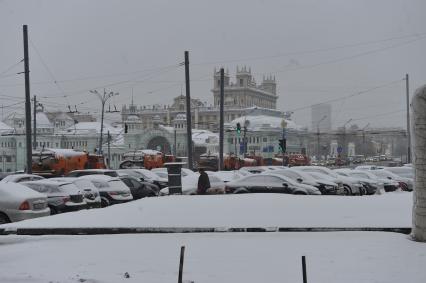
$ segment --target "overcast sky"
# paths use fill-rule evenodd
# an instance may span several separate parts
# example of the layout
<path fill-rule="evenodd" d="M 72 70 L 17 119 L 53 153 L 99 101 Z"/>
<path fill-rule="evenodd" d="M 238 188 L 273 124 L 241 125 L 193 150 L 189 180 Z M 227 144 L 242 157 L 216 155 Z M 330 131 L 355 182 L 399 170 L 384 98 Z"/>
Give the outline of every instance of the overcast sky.
<path fill-rule="evenodd" d="M 350 118 L 361 127 L 369 123 L 373 126 L 405 126 L 405 74 L 409 72 L 411 93 L 419 86 L 426 83 L 426 0 L 336 0 L 250 1 L 246 0 L 184 1 L 99 1 L 16 1 L 0 1 L 0 95 L 3 118 L 12 111 L 23 111 L 24 77 L 15 73 L 23 71 L 23 63 L 15 65 L 23 58 L 22 25 L 29 25 L 30 51 L 31 93 L 37 95 L 48 110 L 66 110 L 69 104 L 81 111 L 94 113 L 100 111 L 100 101 L 87 90 L 105 88 L 121 94 L 110 101 L 120 109 L 123 103 L 129 103 L 133 92 L 135 104 L 172 104 L 172 98 L 180 94 L 184 78 L 184 68 L 178 66 L 186 50 L 190 51 L 191 85 L 191 96 L 212 103 L 213 68 L 224 66 L 234 77 L 237 65 L 250 66 L 257 82 L 261 82 L 263 73 L 275 75 L 278 83 L 278 109 L 283 110 L 294 110 L 294 122 L 303 125 L 310 125 L 310 104 L 342 98 L 370 89 L 369 92 L 333 102 L 333 127 L 341 126 Z"/>

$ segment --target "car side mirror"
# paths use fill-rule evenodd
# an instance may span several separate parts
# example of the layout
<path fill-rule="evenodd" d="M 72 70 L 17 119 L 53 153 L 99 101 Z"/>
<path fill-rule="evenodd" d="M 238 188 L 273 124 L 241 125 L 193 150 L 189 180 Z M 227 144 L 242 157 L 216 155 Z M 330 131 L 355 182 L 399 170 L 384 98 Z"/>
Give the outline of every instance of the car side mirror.
<path fill-rule="evenodd" d="M 297 181 L 300 183 L 304 182 L 303 181 L 303 179 L 301 178 L 297 178 Z"/>
<path fill-rule="evenodd" d="M 288 184 L 286 183 L 284 183 L 282 184 L 285 189 L 289 188 L 288 187 Z"/>
<path fill-rule="evenodd" d="M 391 180 L 392 178 L 388 176 L 387 178 Z"/>

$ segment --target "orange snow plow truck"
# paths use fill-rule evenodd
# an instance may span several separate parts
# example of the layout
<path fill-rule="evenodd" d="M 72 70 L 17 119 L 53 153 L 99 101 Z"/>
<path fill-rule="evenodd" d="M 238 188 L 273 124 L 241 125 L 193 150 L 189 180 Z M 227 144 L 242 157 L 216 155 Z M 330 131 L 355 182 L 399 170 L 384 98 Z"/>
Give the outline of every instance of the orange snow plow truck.
<path fill-rule="evenodd" d="M 103 156 L 94 154 L 90 154 L 86 152 L 76 151 L 72 149 L 44 149 L 39 151 L 33 151 L 32 160 L 32 168 L 33 174 L 35 174 L 46 177 L 56 177 L 63 176 L 73 170 L 92 169 L 106 169 Z"/>

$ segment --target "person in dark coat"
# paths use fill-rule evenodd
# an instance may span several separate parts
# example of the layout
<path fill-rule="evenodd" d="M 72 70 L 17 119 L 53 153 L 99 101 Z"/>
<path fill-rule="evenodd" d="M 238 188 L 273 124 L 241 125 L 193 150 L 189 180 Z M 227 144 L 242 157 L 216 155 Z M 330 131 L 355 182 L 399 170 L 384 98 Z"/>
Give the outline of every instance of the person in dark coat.
<path fill-rule="evenodd" d="M 197 194 L 202 195 L 206 194 L 208 188 L 209 190 L 210 186 L 210 181 L 208 175 L 205 171 L 204 168 L 200 167 L 199 170 L 200 175 L 198 180 L 197 193 Z"/>

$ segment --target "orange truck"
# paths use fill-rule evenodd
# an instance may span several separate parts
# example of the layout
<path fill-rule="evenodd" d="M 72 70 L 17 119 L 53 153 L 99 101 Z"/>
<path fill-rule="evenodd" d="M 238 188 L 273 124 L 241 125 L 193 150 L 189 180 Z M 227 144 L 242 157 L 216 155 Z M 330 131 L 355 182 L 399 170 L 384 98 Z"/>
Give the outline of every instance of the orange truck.
<path fill-rule="evenodd" d="M 57 177 L 65 175 L 69 172 L 74 170 L 91 169 L 104 169 L 106 168 L 103 157 L 100 155 L 90 154 L 86 152 L 77 151 L 70 149 L 43 149 L 39 151 L 33 151 L 32 160 L 32 170 L 34 174 L 36 174 L 47 177 Z"/>
<path fill-rule="evenodd" d="M 134 167 L 142 167 L 147 169 L 158 168 L 163 167 L 164 163 L 168 160 L 173 160 L 172 156 L 165 156 L 162 152 L 154 150 L 146 149 L 144 150 L 137 150 L 129 152 L 124 153 L 123 156 L 124 161 L 120 164 L 120 168 L 124 168 L 125 165 L 127 168 Z"/>

